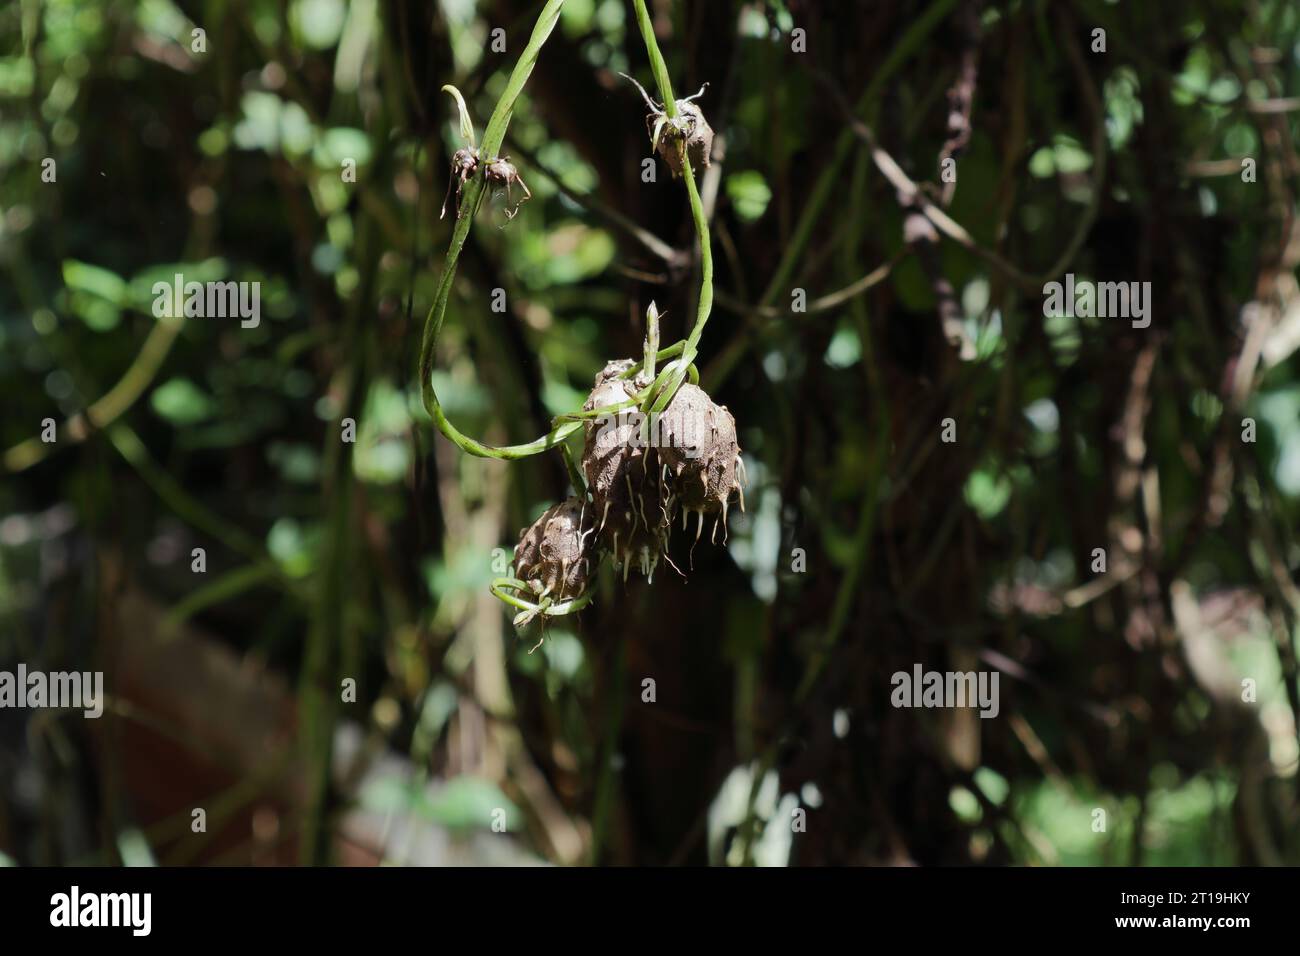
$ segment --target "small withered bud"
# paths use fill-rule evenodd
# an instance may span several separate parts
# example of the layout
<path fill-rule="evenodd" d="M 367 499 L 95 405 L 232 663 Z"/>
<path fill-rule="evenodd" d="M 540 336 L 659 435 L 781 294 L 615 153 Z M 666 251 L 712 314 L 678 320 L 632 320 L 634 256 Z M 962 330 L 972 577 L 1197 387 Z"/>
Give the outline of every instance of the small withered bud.
<path fill-rule="evenodd" d="M 600 545 L 611 552 L 616 567 L 621 566 L 624 579 L 633 566 L 650 579 L 666 545 L 670 521 L 656 450 L 640 440 L 641 417 L 633 406 L 589 421 L 586 425 L 586 440 L 581 464 L 592 498 L 593 517 Z M 631 397 L 632 383 L 617 377 L 633 365 L 631 359 L 609 363 L 596 377 L 596 384 L 583 406 L 586 412 L 623 403 Z"/>
<path fill-rule="evenodd" d="M 595 375 L 594 385 L 598 387 L 617 379 L 636 364 L 631 358 L 619 360 L 612 360 L 606 364 L 602 370 Z M 615 401 L 624 401 L 629 396 L 625 395 Z M 601 407 L 597 405 L 591 408 Z"/>
<path fill-rule="evenodd" d="M 740 454 L 734 418 L 726 407 L 715 404 L 703 390 L 691 383 L 683 383 L 658 421 L 660 439 L 659 458 L 671 479 L 673 490 L 683 511 L 683 527 L 691 510 L 697 513 L 697 540 L 706 514 L 719 513 L 725 535 L 727 511 L 732 494 L 739 493 L 742 512 L 744 505 L 743 489 L 744 467 Z"/>
<path fill-rule="evenodd" d="M 576 497 L 569 498 L 545 511 L 530 527 L 522 530 L 520 540 L 515 550 L 516 577 L 528 584 L 535 597 L 551 597 L 553 601 L 571 600 L 582 595 L 592 571 L 595 553 L 591 507 Z"/>
<path fill-rule="evenodd" d="M 524 182 L 517 169 L 509 160 L 509 156 L 502 156 L 488 161 L 485 166 L 485 173 L 488 183 L 493 186 L 504 187 L 507 197 L 507 205 L 511 199 L 511 189 L 516 183 L 525 193 L 513 210 L 507 208 L 506 213 L 508 219 L 512 219 L 522 204 L 531 199 L 531 192 Z"/>
<path fill-rule="evenodd" d="M 457 149 L 452 158 L 451 165 L 451 174 L 447 191 L 440 215 L 440 219 L 445 217 L 446 205 L 451 196 L 452 184 L 456 185 L 457 218 L 461 218 L 459 206 L 464 184 L 476 174 L 479 164 L 479 154 L 477 148 L 470 146 Z"/>
<path fill-rule="evenodd" d="M 678 146 L 684 141 L 692 171 L 709 167 L 714 134 L 701 109 L 693 101 L 702 96 L 708 84 L 704 84 L 696 94 L 675 101 L 676 117 L 670 118 L 663 107 L 655 102 L 638 82 L 627 74 L 619 73 L 638 88 L 649 111 L 646 117 L 647 131 L 651 138 L 652 148 L 662 156 L 675 177 L 681 177 L 683 169 Z"/>
<path fill-rule="evenodd" d="M 674 177 L 681 177 L 683 170 L 677 145 L 678 140 L 685 140 L 692 171 L 709 167 L 714 133 L 699 107 L 687 100 L 677 100 L 678 117 L 674 120 L 665 120 L 664 131 L 658 145 L 658 151 L 673 172 Z M 655 126 L 659 122 L 652 124 L 648 117 L 647 126 L 653 139 Z"/>

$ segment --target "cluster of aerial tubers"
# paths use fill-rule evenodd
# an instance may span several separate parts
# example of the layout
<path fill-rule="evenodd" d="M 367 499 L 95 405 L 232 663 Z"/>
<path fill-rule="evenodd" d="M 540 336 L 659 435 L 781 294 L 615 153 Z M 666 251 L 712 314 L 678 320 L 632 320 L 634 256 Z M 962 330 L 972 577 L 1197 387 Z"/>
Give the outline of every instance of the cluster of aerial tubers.
<path fill-rule="evenodd" d="M 540 600 L 571 601 L 586 591 L 602 556 L 608 555 L 625 580 L 633 568 L 651 581 L 661 558 L 672 562 L 668 552 L 670 530 L 679 514 L 686 529 L 692 514 L 696 517 L 695 542 L 701 537 L 706 517 L 714 518 L 709 540 L 716 541 L 719 524 L 725 541 L 727 514 L 733 493 L 738 494 L 743 511 L 743 470 L 734 417 L 696 385 L 683 382 L 663 413 L 645 415 L 630 407 L 586 418 L 585 445 L 580 464 L 588 494 L 572 496 L 544 512 L 530 527 L 523 529 L 515 552 L 516 574 Z M 649 385 L 647 374 L 632 375 L 633 360 L 610 361 L 598 374 L 583 409 L 587 414 L 627 404 Z"/>
<path fill-rule="evenodd" d="M 607 555 L 625 582 L 634 567 L 651 583 L 661 558 L 680 571 L 669 555 L 670 533 L 680 514 L 684 531 L 696 515 L 692 554 L 708 517 L 714 519 L 709 541 L 716 542 L 719 524 L 726 542 L 729 503 L 735 493 L 742 509 L 744 472 L 734 417 L 694 382 L 698 376 L 691 362 L 707 306 L 690 340 L 664 352 L 680 357 L 657 381 L 654 374 L 658 345 L 658 313 L 653 302 L 647 312 L 648 328 L 643 362 L 626 359 L 611 361 L 599 372 L 580 413 L 569 418 L 583 421 L 585 442 L 581 460 L 576 467 L 566 450 L 576 494 L 546 510 L 532 525 L 522 530 L 515 551 L 515 577 L 496 581 L 493 592 L 520 610 L 514 624 L 521 628 L 539 614 L 549 616 L 572 613 L 590 601 L 595 571 Z M 626 77 L 638 88 L 649 110 L 645 120 L 653 151 L 658 152 L 676 176 L 708 166 L 714 133 L 695 101 L 705 92 L 673 101 L 672 117 L 632 77 Z M 466 162 L 453 163 L 453 181 L 466 179 L 470 153 L 462 149 Z M 458 92 L 447 87 L 462 105 L 462 122 L 472 143 L 472 132 Z M 697 227 L 705 244 L 708 230 L 697 212 Z M 675 391 L 659 392 L 662 379 Z M 688 369 L 692 382 L 683 381 Z"/>

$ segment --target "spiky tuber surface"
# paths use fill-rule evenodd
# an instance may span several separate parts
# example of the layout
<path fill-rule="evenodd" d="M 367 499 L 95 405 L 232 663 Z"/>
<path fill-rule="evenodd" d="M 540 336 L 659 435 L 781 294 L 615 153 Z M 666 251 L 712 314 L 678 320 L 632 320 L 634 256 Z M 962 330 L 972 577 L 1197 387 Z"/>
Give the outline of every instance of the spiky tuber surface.
<path fill-rule="evenodd" d="M 722 510 L 724 516 L 732 494 L 741 490 L 737 475 L 739 449 L 734 418 L 726 407 L 715 404 L 699 386 L 683 383 L 659 420 L 660 447 L 659 456 L 671 476 L 674 491 L 682 508 L 709 514 Z"/>
<path fill-rule="evenodd" d="M 549 596 L 558 601 L 573 599 L 581 595 L 588 582 L 595 553 L 591 508 L 578 498 L 573 496 L 548 509 L 529 527 L 522 530 L 520 540 L 515 550 L 516 576 L 528 584 L 537 596 Z"/>
<path fill-rule="evenodd" d="M 598 499 L 607 498 L 622 481 L 622 473 L 625 469 L 635 434 L 632 422 L 614 412 L 588 421 L 585 426 L 586 439 L 582 461 L 583 472 L 591 492 Z M 590 411 L 626 402 L 632 397 L 627 383 L 616 376 L 632 365 L 629 360 L 625 366 L 622 362 L 611 362 L 596 377 L 595 386 L 584 403 L 583 410 Z"/>
<path fill-rule="evenodd" d="M 648 372 L 634 379 L 620 378 L 635 365 L 631 359 L 611 361 L 597 374 L 583 408 L 589 412 L 629 403 L 627 408 L 608 412 L 587 421 L 581 466 L 591 501 L 573 497 L 547 511 L 523 533 L 516 549 L 516 573 L 538 597 L 549 595 L 555 602 L 579 597 L 584 591 L 600 551 L 608 552 L 625 579 L 634 568 L 650 580 L 661 558 L 666 557 L 670 528 L 679 511 L 685 520 L 693 511 L 697 516 L 696 541 L 706 514 L 716 514 L 714 534 L 721 523 L 725 536 L 727 512 L 733 491 L 743 497 L 738 472 L 743 476 L 734 417 L 696 385 L 682 383 L 667 409 L 651 423 L 630 403 L 648 383 Z"/>
<path fill-rule="evenodd" d="M 621 567 L 625 578 L 629 569 L 635 569 L 650 579 L 667 542 L 670 517 L 662 486 L 656 449 L 644 446 L 640 439 L 638 415 L 633 407 L 622 413 L 615 413 L 587 422 L 582 467 L 592 498 L 592 508 L 599 544 L 610 551 L 616 567 Z M 635 386 L 616 377 L 634 364 L 629 360 L 609 363 L 596 377 L 596 384 L 583 406 L 588 411 L 628 401 Z"/>

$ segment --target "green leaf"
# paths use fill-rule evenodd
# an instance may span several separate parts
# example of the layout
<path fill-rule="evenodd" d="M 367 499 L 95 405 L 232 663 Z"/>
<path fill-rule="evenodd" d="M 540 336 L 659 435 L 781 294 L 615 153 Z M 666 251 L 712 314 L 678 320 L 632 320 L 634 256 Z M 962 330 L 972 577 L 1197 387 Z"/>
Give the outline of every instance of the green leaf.
<path fill-rule="evenodd" d="M 726 180 L 726 191 L 734 206 L 737 216 L 744 221 L 751 222 L 761 218 L 769 203 L 772 195 L 771 190 L 762 174 L 754 170 L 748 170 L 729 175 Z"/>
<path fill-rule="evenodd" d="M 318 50 L 328 50 L 338 43 L 345 21 L 346 9 L 341 0 L 297 0 L 290 8 L 289 20 L 294 33 L 305 45 Z"/>
<path fill-rule="evenodd" d="M 987 520 L 999 514 L 1009 501 L 1012 489 L 1009 481 L 989 468 L 981 468 L 971 474 L 965 486 L 965 500 L 983 518 Z"/>
<path fill-rule="evenodd" d="M 68 307 L 94 331 L 106 331 L 116 327 L 120 321 L 121 311 L 127 300 L 128 287 L 126 281 L 116 274 L 106 269 L 75 260 L 63 260 L 62 269 L 64 283 L 70 293 Z"/>
<path fill-rule="evenodd" d="M 996 771 L 988 767 L 979 767 L 973 775 L 976 783 L 987 798 L 996 805 L 1001 805 L 1006 798 L 1010 789 L 1008 781 Z"/>
<path fill-rule="evenodd" d="M 127 284 L 120 276 L 106 269 L 76 260 L 64 260 L 62 268 L 64 283 L 71 289 L 92 294 L 119 305 L 124 304 Z"/>
<path fill-rule="evenodd" d="M 209 419 L 215 411 L 216 403 L 191 381 L 177 376 L 155 389 L 151 396 L 151 404 L 155 412 L 175 426 L 193 425 Z"/>
<path fill-rule="evenodd" d="M 176 275 L 181 275 L 184 282 L 206 283 L 225 280 L 229 271 L 229 265 L 224 258 L 214 257 L 200 261 L 160 263 L 147 266 L 134 274 L 128 284 L 124 304 L 147 314 L 152 314 L 156 296 L 153 290 L 156 283 L 161 282 L 173 287 Z"/>
<path fill-rule="evenodd" d="M 1055 134 L 1052 146 L 1039 148 L 1031 158 L 1028 165 L 1030 173 L 1037 178 L 1047 178 L 1059 174 L 1065 175 L 1082 173 L 1091 168 L 1093 161 L 1091 154 L 1074 138 L 1063 134 Z"/>
<path fill-rule="evenodd" d="M 359 800 L 362 807 L 370 811 L 383 814 L 409 813 L 416 809 L 421 801 L 421 790 L 407 781 L 395 776 L 390 776 L 374 780 L 366 784 L 360 793 Z"/>
<path fill-rule="evenodd" d="M 979 822 L 983 815 L 982 808 L 976 796 L 967 788 L 960 786 L 954 786 L 949 793 L 949 806 L 958 818 L 967 825 L 973 825 Z"/>
<path fill-rule="evenodd" d="M 129 827 L 118 834 L 117 840 L 118 850 L 124 866 L 133 867 L 153 867 L 157 865 L 155 858 L 143 833 L 135 827 Z"/>
<path fill-rule="evenodd" d="M 338 168 L 344 160 L 352 159 L 360 166 L 364 166 L 370 161 L 372 154 L 370 140 L 362 130 L 348 127 L 337 127 L 324 130 L 313 152 L 313 160 L 318 167 L 333 170 Z"/>
<path fill-rule="evenodd" d="M 842 369 L 847 368 L 858 362 L 861 357 L 861 339 L 857 331 L 847 324 L 842 324 L 836 331 L 824 354 L 823 359 L 826 364 L 833 368 Z"/>
<path fill-rule="evenodd" d="M 491 828 L 496 810 L 504 810 L 506 829 L 514 829 L 521 820 L 521 813 L 495 784 L 485 779 L 468 776 L 460 776 L 451 780 L 429 801 L 425 815 L 433 821 L 454 829 Z"/>
<path fill-rule="evenodd" d="M 267 551 L 282 567 L 287 574 L 296 577 L 303 577 L 311 573 L 316 561 L 316 554 L 320 536 L 318 527 L 304 527 L 292 518 L 282 517 L 273 524 L 267 535 Z"/>

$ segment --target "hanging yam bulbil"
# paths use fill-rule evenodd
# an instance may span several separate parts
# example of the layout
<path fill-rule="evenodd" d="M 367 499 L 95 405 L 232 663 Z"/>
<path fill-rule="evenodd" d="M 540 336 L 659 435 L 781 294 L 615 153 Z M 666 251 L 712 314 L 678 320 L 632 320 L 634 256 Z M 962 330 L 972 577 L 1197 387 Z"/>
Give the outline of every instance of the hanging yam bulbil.
<path fill-rule="evenodd" d="M 734 418 L 726 407 L 718 405 L 698 386 L 687 383 L 682 385 L 658 421 L 659 458 L 669 474 L 677 501 L 684 513 L 683 525 L 688 512 L 697 512 L 700 527 L 705 515 L 721 512 L 724 529 L 729 502 L 733 493 L 739 493 L 743 510 L 743 492 L 740 481 L 743 471 Z"/>
<path fill-rule="evenodd" d="M 573 600 L 583 592 L 591 575 L 595 553 L 592 517 L 589 506 L 578 498 L 572 496 L 543 513 L 531 526 L 523 530 L 515 551 L 516 573 L 538 596 L 550 596 L 554 601 Z"/>
<path fill-rule="evenodd" d="M 641 439 L 641 417 L 633 407 L 600 416 L 587 422 L 582 467 L 592 499 L 592 509 L 600 545 L 611 553 L 615 564 L 625 578 L 632 567 L 650 579 L 666 545 L 671 516 L 660 478 L 658 454 Z M 629 402 L 636 387 L 632 382 L 616 377 L 633 365 L 630 360 L 609 363 L 596 377 L 596 384 L 584 405 L 585 412 Z"/>

